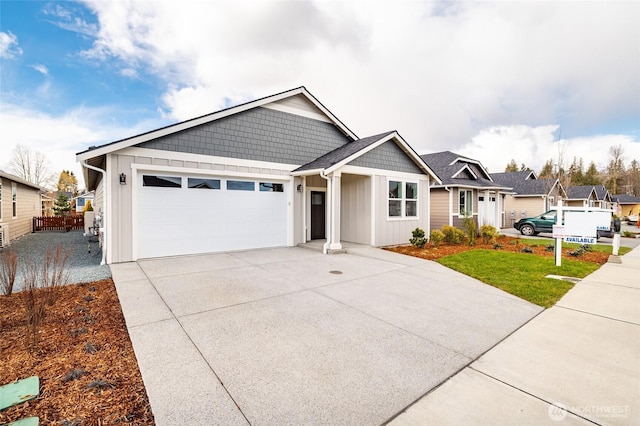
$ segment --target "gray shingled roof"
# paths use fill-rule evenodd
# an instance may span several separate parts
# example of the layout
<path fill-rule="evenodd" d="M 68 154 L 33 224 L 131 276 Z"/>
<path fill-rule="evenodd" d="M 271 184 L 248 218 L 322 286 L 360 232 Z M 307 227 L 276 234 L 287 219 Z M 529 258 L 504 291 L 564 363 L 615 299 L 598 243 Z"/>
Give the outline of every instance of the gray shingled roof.
<path fill-rule="evenodd" d="M 350 142 L 294 170 L 294 172 L 309 170 L 324 169 L 328 168 L 337 163 L 353 155 L 389 135 L 395 132 L 394 131 L 390 131 L 381 134 L 368 137 Z"/>
<path fill-rule="evenodd" d="M 535 173 L 529 170 L 529 171 L 506 172 L 500 173 L 492 173 L 491 175 L 494 181 L 504 185 L 508 185 L 513 188 L 514 192 L 518 195 L 529 196 L 534 196 L 547 195 L 556 183 L 556 179 L 548 178 L 542 179 L 532 178 L 526 179 L 531 175 L 535 177 Z"/>
<path fill-rule="evenodd" d="M 608 193 L 610 198 L 610 196 L 609 191 L 602 185 L 598 185 L 594 187 L 596 194 L 598 200 L 605 200 L 605 199 L 607 196 Z"/>
<path fill-rule="evenodd" d="M 421 157 L 424 161 L 439 177 L 443 185 L 454 186 L 460 186 L 482 188 L 503 188 L 508 189 L 510 186 L 500 184 L 485 178 L 485 172 L 473 161 L 478 161 L 447 151 L 421 155 Z M 477 179 L 462 177 L 454 177 L 467 165 L 478 178 Z M 462 160 L 451 165 L 456 159 Z"/>
<path fill-rule="evenodd" d="M 491 173 L 491 176 L 494 182 L 506 185 L 514 188 L 520 183 L 526 181 L 530 174 L 534 177 L 530 180 L 536 180 L 537 178 L 534 172 L 530 170 L 524 171 L 509 172 L 495 173 Z"/>
<path fill-rule="evenodd" d="M 593 185 L 583 185 L 581 186 L 572 186 L 567 189 L 567 199 L 588 199 L 593 191 L 595 190 Z"/>
<path fill-rule="evenodd" d="M 616 195 L 612 196 L 612 201 L 616 202 L 620 204 L 640 204 L 640 197 L 631 195 L 623 194 L 619 194 L 621 195 Z"/>

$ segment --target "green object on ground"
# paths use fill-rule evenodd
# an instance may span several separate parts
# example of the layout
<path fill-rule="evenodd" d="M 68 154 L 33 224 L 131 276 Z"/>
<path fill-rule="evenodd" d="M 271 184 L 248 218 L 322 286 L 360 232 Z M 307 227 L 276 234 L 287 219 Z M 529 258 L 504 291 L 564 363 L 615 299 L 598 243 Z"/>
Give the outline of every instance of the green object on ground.
<path fill-rule="evenodd" d="M 39 395 L 39 380 L 38 376 L 32 376 L 25 379 L 12 383 L 0 387 L 0 410 L 2 410 L 35 398 Z"/>
<path fill-rule="evenodd" d="M 7 424 L 6 426 L 38 426 L 39 424 L 39 417 L 29 417 L 27 418 L 18 420 Z"/>

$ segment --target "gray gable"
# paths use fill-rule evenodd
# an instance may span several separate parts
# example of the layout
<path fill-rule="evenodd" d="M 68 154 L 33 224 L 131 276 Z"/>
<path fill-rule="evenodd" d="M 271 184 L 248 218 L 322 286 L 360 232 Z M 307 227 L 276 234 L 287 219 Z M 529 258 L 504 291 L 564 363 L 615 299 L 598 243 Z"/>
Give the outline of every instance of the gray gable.
<path fill-rule="evenodd" d="M 484 178 L 485 172 L 476 164 L 464 160 L 472 160 L 463 156 L 447 151 L 422 155 L 420 156 L 424 161 L 438 176 L 444 185 L 484 188 L 495 188 L 500 187 L 509 188 L 509 186 L 495 183 L 488 179 Z M 477 178 L 474 178 L 470 172 L 464 168 L 466 166 L 476 174 Z M 455 159 L 460 160 L 454 163 Z"/>
<path fill-rule="evenodd" d="M 275 110 L 258 107 L 179 132 L 138 144 L 138 147 L 170 151 L 290 164 L 305 164 L 351 141 L 333 124 Z"/>
<path fill-rule="evenodd" d="M 424 174 L 423 170 L 392 140 L 390 140 L 377 147 L 348 163 L 349 165 L 393 171 L 408 173 Z"/>
<path fill-rule="evenodd" d="M 568 199 L 588 199 L 594 190 L 594 186 L 590 185 L 583 185 L 581 186 L 575 186 L 569 187 L 567 191 Z"/>

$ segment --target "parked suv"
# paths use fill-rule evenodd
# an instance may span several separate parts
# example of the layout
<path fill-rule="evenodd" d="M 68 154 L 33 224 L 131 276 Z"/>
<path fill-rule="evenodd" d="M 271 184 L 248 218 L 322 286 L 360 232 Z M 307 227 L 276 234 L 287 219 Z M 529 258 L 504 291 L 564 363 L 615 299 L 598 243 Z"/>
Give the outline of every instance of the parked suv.
<path fill-rule="evenodd" d="M 542 232 L 551 233 L 556 222 L 556 216 L 557 212 L 554 210 L 550 210 L 538 216 L 527 218 L 523 218 L 514 223 L 514 227 L 522 233 L 520 234 L 527 236 L 536 235 Z M 614 233 L 615 232 L 620 230 L 620 220 L 612 218 L 611 225 L 609 231 L 601 230 L 597 230 L 597 238 L 604 237 L 613 237 Z"/>
<path fill-rule="evenodd" d="M 514 227 L 521 232 L 522 235 L 529 236 L 536 235 L 542 232 L 552 232 L 552 228 L 556 221 L 556 210 L 550 210 L 538 216 L 520 219 L 520 220 L 514 223 Z"/>

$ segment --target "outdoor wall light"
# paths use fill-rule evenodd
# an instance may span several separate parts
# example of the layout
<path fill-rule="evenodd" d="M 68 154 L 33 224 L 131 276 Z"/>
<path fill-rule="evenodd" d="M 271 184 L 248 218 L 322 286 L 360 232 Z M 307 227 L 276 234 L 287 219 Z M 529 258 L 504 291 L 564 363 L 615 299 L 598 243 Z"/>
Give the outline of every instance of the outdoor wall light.
<path fill-rule="evenodd" d="M 121 173 L 119 176 L 119 182 L 121 185 L 125 185 L 126 183 L 126 175 L 125 173 Z"/>
<path fill-rule="evenodd" d="M 303 186 L 302 184 L 298 184 L 297 187 L 297 192 L 302 192 L 303 190 Z"/>

